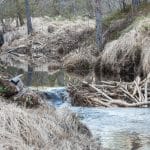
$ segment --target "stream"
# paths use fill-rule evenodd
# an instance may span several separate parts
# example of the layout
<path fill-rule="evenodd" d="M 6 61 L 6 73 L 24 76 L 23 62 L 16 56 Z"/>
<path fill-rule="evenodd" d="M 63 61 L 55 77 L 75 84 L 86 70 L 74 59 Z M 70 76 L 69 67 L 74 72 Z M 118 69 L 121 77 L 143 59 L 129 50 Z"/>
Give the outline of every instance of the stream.
<path fill-rule="evenodd" d="M 66 107 L 73 111 L 77 113 L 83 123 L 87 125 L 90 130 L 95 138 L 99 138 L 103 147 L 112 150 L 150 150 L 150 109 L 144 108 L 145 109 L 139 108 L 102 108 L 74 107 L 69 103 L 69 99 L 70 99 L 65 87 L 59 87 L 55 88 L 47 88 L 39 89 L 39 90 L 43 91 L 47 98 L 49 102 L 49 103 L 53 103 L 57 109 L 61 108 Z"/>
<path fill-rule="evenodd" d="M 71 106 L 70 101 L 69 95 L 66 90 L 66 84 L 70 78 L 64 71 L 60 70 L 60 71 L 52 73 L 44 72 L 34 72 L 32 82 L 32 88 L 44 93 L 49 103 L 54 105 L 58 109 L 65 107 L 68 108 L 74 112 L 79 116 L 81 121 L 90 129 L 94 137 L 100 140 L 102 147 L 111 150 L 150 150 L 150 108 L 97 108 L 79 107 L 75 107 Z M 12 68 L 8 70 L 12 73 L 17 71 Z M 24 83 L 26 83 L 26 78 L 23 79 Z M 74 76 L 71 80 L 75 80 Z"/>

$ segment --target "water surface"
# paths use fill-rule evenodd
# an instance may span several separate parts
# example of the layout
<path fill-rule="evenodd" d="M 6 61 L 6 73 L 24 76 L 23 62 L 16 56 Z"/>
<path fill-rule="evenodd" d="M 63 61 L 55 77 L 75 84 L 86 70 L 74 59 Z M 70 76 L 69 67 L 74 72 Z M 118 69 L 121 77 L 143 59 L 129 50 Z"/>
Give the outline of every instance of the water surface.
<path fill-rule="evenodd" d="M 43 72 L 33 72 L 32 82 L 32 86 L 36 86 L 38 90 L 43 92 L 47 96 L 49 103 L 53 103 L 58 109 L 62 107 L 66 107 L 77 113 L 83 123 L 87 125 L 91 131 L 94 137 L 99 138 L 101 142 L 103 147 L 108 148 L 111 150 L 150 150 L 150 109 L 146 108 L 141 109 L 139 108 L 102 108 L 72 107 L 69 102 L 70 101 L 69 96 L 66 90 L 65 86 L 70 78 L 64 71 L 60 70 L 53 73 Z M 8 70 L 15 72 L 13 68 L 12 70 Z M 26 77 L 24 81 L 26 84 Z M 43 88 L 37 87 L 41 86 Z M 73 80 L 75 81 L 73 76 Z M 47 88 L 52 87 L 54 88 Z"/>
<path fill-rule="evenodd" d="M 101 143 L 104 148 L 108 148 L 111 150 L 150 150 L 150 109 L 146 108 L 99 108 L 77 107 L 72 107 L 69 102 L 70 101 L 64 101 L 63 98 L 67 98 L 68 97 L 68 93 L 67 93 L 65 88 L 61 87 L 63 88 L 56 88 L 45 90 L 50 102 L 52 102 L 58 109 L 64 107 L 66 107 L 77 113 L 83 123 L 87 125 L 92 132 L 93 136 L 100 139 Z"/>

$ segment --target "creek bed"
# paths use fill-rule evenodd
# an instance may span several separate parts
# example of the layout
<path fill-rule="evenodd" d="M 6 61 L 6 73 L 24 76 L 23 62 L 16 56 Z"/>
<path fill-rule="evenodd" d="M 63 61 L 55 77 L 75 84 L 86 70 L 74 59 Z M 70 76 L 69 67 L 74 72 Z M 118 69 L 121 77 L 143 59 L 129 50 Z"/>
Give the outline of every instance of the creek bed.
<path fill-rule="evenodd" d="M 39 91 L 42 91 L 47 97 L 49 104 L 53 103 L 57 109 L 64 107 L 67 107 L 78 115 L 83 123 L 86 124 L 91 131 L 94 137 L 100 139 L 102 146 L 111 150 L 150 150 L 150 109 L 148 108 L 99 108 L 77 107 L 72 107 L 70 103 L 70 99 L 65 87 L 62 87 L 66 85 L 67 81 L 65 77 L 65 72 L 63 71 L 58 71 L 60 72 L 56 72 L 54 75 L 47 77 L 49 78 L 45 77 L 45 74 L 40 75 L 42 82 L 39 82 L 39 73 L 36 72 L 37 76 L 38 77 L 34 77 L 35 83 L 33 81 L 33 86 L 39 86 L 44 85 L 43 87 L 39 88 L 41 87 L 35 88 Z M 47 78 L 48 79 L 46 81 L 45 78 Z M 47 87 L 43 88 L 45 87 L 44 86 L 49 86 Z M 46 82 L 47 84 L 44 83 Z"/>
<path fill-rule="evenodd" d="M 64 107 L 66 107 L 77 113 L 83 123 L 87 125 L 91 131 L 94 137 L 99 138 L 103 147 L 112 150 L 150 150 L 150 109 L 146 108 L 99 108 L 77 107 L 72 107 L 69 102 L 70 101 L 65 101 L 61 98 L 63 97 L 63 98 L 69 99 L 68 94 L 66 91 L 66 89 L 62 87 L 63 88 L 49 88 L 45 90 L 44 88 L 43 92 L 47 95 L 48 100 L 54 104 L 58 109 Z"/>

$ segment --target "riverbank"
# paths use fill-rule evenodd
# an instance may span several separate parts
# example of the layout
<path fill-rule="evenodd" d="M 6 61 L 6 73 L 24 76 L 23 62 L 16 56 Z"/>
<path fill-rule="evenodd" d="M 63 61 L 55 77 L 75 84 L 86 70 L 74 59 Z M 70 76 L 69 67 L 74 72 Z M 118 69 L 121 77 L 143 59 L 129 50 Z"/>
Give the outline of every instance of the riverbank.
<path fill-rule="evenodd" d="M 1 79 L 0 86 L 0 106 L 1 110 L 0 117 L 0 127 L 1 125 L 0 134 L 0 145 L 1 149 L 16 149 L 20 150 L 41 149 L 45 150 L 52 149 L 50 150 L 64 149 L 68 150 L 75 149 L 90 149 L 91 146 L 93 150 L 101 149 L 99 142 L 94 139 L 90 131 L 84 124 L 80 122 L 78 117 L 70 111 L 66 109 L 55 109 L 55 107 L 49 104 L 45 101 L 38 94 L 35 98 L 36 93 L 30 90 L 25 89 L 26 87 L 22 89 L 17 88 L 15 89 L 16 86 L 10 81 L 6 79 Z M 38 99 L 42 100 L 38 104 L 33 102 Z M 21 97 L 18 100 L 17 97 Z M 28 94 L 29 92 L 33 94 Z M 28 93 L 25 92 L 28 91 Z"/>
<path fill-rule="evenodd" d="M 127 28 L 125 30 L 119 38 L 111 42 L 107 43 L 104 49 L 96 63 L 95 68 L 95 74 L 99 81 L 100 80 L 114 80 L 119 81 L 119 80 L 128 82 L 132 82 L 137 76 L 140 76 L 143 80 L 149 74 L 150 70 L 150 37 L 150 17 L 149 15 L 145 17 L 140 17 L 131 25 Z"/>
<path fill-rule="evenodd" d="M 12 66 L 23 69 L 24 71 L 28 71 L 28 64 L 32 66 L 36 71 L 49 71 L 58 69 L 62 68 L 73 71 L 76 70 L 76 66 L 81 69 L 89 71 L 90 68 L 92 68 L 96 60 L 96 56 L 98 52 L 94 44 L 95 28 L 95 24 L 94 20 L 85 19 L 69 20 L 51 20 L 47 17 L 41 17 L 32 19 L 34 28 L 34 33 L 28 36 L 26 33 L 26 26 L 18 27 L 20 28 L 15 28 L 9 32 L 4 35 L 5 43 L 2 48 L 2 52 L 0 58 L 1 62 L 8 66 Z M 70 60 L 70 57 L 74 59 Z M 92 60 L 92 63 L 88 60 Z M 83 62 L 82 64 L 79 62 Z M 87 65 L 84 64 L 87 63 Z"/>

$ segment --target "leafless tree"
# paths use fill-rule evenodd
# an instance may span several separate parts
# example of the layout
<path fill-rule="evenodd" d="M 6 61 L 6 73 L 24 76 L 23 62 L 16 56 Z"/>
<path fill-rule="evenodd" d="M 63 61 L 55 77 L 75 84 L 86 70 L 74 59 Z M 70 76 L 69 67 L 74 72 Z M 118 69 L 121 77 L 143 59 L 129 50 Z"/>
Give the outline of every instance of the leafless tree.
<path fill-rule="evenodd" d="M 101 0 L 95 0 L 95 10 L 96 24 L 96 41 L 97 47 L 100 51 L 102 47 L 102 19 L 101 4 Z"/>

